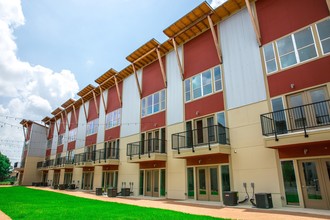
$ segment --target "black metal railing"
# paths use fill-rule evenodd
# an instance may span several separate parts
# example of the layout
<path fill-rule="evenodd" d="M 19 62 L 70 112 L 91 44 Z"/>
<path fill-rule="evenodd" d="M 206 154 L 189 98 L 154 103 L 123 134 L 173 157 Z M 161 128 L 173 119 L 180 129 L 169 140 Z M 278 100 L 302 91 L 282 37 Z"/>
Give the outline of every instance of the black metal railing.
<path fill-rule="evenodd" d="M 14 168 L 24 168 L 25 164 L 25 161 L 21 161 L 23 162 L 15 162 L 14 164 Z"/>
<path fill-rule="evenodd" d="M 97 162 L 95 161 L 101 162 L 102 160 L 106 161 L 108 159 L 119 159 L 119 148 L 107 148 L 105 149 L 101 149 L 90 152 L 86 152 L 78 154 L 77 153 L 74 157 L 73 163 L 76 164 L 82 163 L 85 162 Z"/>
<path fill-rule="evenodd" d="M 41 162 L 37 162 L 37 168 L 42 168 L 43 166 L 43 161 L 39 161 Z"/>
<path fill-rule="evenodd" d="M 150 159 L 150 153 L 166 153 L 166 140 L 155 138 L 152 139 L 149 139 L 141 141 L 131 143 L 127 144 L 127 156 L 129 156 L 131 160 L 133 155 L 138 155 L 140 160 L 141 156 L 142 155 L 146 155 L 146 153 Z"/>
<path fill-rule="evenodd" d="M 219 124 L 220 125 L 214 125 L 210 126 L 186 131 L 178 133 L 172 134 L 172 149 L 178 151 L 178 154 L 180 154 L 180 149 L 191 149 L 193 153 L 194 152 L 196 147 L 201 147 L 208 146 L 209 150 L 211 150 L 211 145 L 213 144 L 217 144 L 230 145 L 229 133 L 229 129 Z"/>
<path fill-rule="evenodd" d="M 44 168 L 52 166 L 55 164 L 55 160 L 53 159 L 49 160 L 47 160 L 38 162 L 37 164 L 37 168 L 41 169 L 39 168 Z"/>
<path fill-rule="evenodd" d="M 330 100 L 323 101 L 314 103 L 291 108 L 285 109 L 264 114 L 259 117 L 261 118 L 262 134 L 265 136 L 270 136 L 275 135 L 275 139 L 278 140 L 277 135 L 289 133 L 289 132 L 304 131 L 304 136 L 308 138 L 307 129 L 309 129 L 326 126 L 330 126 Z"/>

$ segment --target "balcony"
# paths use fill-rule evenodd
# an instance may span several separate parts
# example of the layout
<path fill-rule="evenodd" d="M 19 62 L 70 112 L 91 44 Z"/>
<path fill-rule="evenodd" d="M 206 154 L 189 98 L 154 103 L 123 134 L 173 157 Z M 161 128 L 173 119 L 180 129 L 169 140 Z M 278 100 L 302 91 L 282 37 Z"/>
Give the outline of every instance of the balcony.
<path fill-rule="evenodd" d="M 82 166 L 80 167 L 87 166 L 92 166 L 96 164 L 103 165 L 107 165 L 105 164 L 112 165 L 118 165 L 119 163 L 119 149 L 117 148 L 108 148 L 106 149 L 102 149 L 90 152 L 86 152 L 75 155 L 74 158 L 73 162 L 75 166 Z"/>
<path fill-rule="evenodd" d="M 54 166 L 67 168 L 71 168 L 73 167 L 74 159 L 67 156 L 63 156 L 65 157 L 56 158 L 54 161 Z"/>
<path fill-rule="evenodd" d="M 330 100 L 323 101 L 314 103 L 281 110 L 263 114 L 259 117 L 261 118 L 262 134 L 266 137 L 271 137 L 272 140 L 267 139 L 268 143 L 265 144 L 269 147 L 279 145 L 294 144 L 311 142 L 329 140 L 330 134 L 330 116 L 329 112 L 330 108 Z M 280 142 L 282 143 L 275 143 Z"/>
<path fill-rule="evenodd" d="M 207 127 L 199 128 L 178 133 L 172 134 L 172 149 L 176 151 L 174 151 L 174 156 L 179 158 L 183 158 L 193 156 L 197 156 L 218 153 L 226 154 L 230 154 L 230 148 L 229 129 L 221 125 L 213 125 Z"/>
<path fill-rule="evenodd" d="M 23 171 L 24 170 L 25 162 L 26 161 L 21 161 L 23 162 L 15 162 L 14 165 L 14 170 L 19 171 Z"/>
<path fill-rule="evenodd" d="M 136 162 L 157 161 L 166 161 L 167 156 L 166 153 L 166 140 L 155 138 L 151 139 L 140 141 L 127 144 L 127 155 L 129 158 L 131 163 L 132 162 Z"/>
<path fill-rule="evenodd" d="M 42 170 L 47 170 L 53 167 L 55 163 L 55 160 L 51 159 L 53 160 L 47 160 L 38 162 L 37 165 L 37 169 Z"/>

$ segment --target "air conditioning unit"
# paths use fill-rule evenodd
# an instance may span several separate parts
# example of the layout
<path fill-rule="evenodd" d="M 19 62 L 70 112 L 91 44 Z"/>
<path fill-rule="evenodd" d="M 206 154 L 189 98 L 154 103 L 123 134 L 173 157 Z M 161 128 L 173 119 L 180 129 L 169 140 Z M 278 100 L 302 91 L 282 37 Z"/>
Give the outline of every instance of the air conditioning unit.
<path fill-rule="evenodd" d="M 236 206 L 238 203 L 238 192 L 236 191 L 227 191 L 223 192 L 223 204 L 227 206 Z"/>
<path fill-rule="evenodd" d="M 266 209 L 273 208 L 272 198 L 271 193 L 257 193 L 255 194 L 256 202 L 256 207 L 258 208 L 262 208 Z"/>

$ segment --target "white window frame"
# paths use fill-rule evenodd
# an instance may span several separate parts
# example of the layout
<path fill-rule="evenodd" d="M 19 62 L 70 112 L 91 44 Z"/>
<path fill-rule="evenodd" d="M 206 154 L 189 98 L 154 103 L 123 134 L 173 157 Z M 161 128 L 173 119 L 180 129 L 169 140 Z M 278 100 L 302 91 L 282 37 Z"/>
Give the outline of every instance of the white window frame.
<path fill-rule="evenodd" d="M 315 37 L 312 28 L 311 24 L 310 26 L 304 28 L 300 30 L 283 37 L 276 40 L 275 39 L 276 48 L 278 52 L 279 64 L 281 69 L 286 69 L 294 66 L 299 64 L 307 62 L 316 58 L 319 57 L 318 50 L 317 52 Z M 303 61 L 300 61 L 300 59 L 296 43 L 295 37 L 294 35 L 308 28 L 310 29 L 312 35 L 314 48 L 316 53 L 316 56 Z M 293 64 L 285 67 L 282 67 L 281 58 L 283 56 L 288 54 L 289 53 L 282 55 L 279 54 L 278 41 L 288 37 L 290 37 L 291 40 L 293 44 L 293 47 L 296 60 L 296 63 Z M 303 47 L 304 48 L 299 48 L 299 50 L 307 47 L 313 45 L 311 44 L 308 45 Z"/>
<path fill-rule="evenodd" d="M 121 125 L 121 108 L 115 110 L 111 112 L 109 112 L 106 116 L 106 123 L 105 128 L 106 130 L 109 129 L 116 127 Z"/>
<path fill-rule="evenodd" d="M 68 139 L 68 143 L 76 140 L 77 136 L 77 128 L 73 128 L 75 129 L 69 130 Z"/>
<path fill-rule="evenodd" d="M 326 55 L 330 54 L 330 51 L 326 53 L 324 53 L 324 49 L 322 43 L 322 41 L 326 40 L 330 40 L 330 37 L 326 38 L 321 40 L 320 38 L 319 29 L 317 25 L 317 24 L 327 21 L 325 20 L 330 20 L 329 16 L 328 18 L 316 23 L 315 25 L 317 34 L 321 49 L 322 55 Z"/>
<path fill-rule="evenodd" d="M 184 97 L 185 103 L 186 103 L 206 97 L 215 93 L 223 91 L 223 83 L 222 70 L 220 65 L 217 65 L 204 71 L 191 77 L 184 80 Z M 211 75 L 211 92 L 207 94 L 204 94 L 203 85 L 203 74 L 204 74 L 209 71 L 210 71 Z M 201 96 L 195 98 L 193 92 L 193 87 L 192 80 L 197 77 L 200 77 L 201 88 Z M 219 81 L 220 81 L 221 87 L 221 89 L 217 90 L 216 91 L 215 83 L 216 85 L 215 76 L 215 71 L 213 70 L 218 67 L 219 67 L 220 73 L 220 79 L 216 80 Z M 190 89 L 188 93 L 186 90 L 186 82 L 189 81 Z M 188 101 L 187 98 L 187 93 L 191 94 L 190 95 L 190 99 Z"/>
<path fill-rule="evenodd" d="M 59 134 L 58 136 L 58 140 L 57 145 L 59 146 L 63 144 L 64 144 L 64 140 L 63 142 L 64 138 L 64 134 Z"/>
<path fill-rule="evenodd" d="M 274 42 L 270 42 L 272 43 L 269 43 L 263 46 L 263 53 L 264 63 L 267 75 L 268 74 L 270 74 L 278 71 L 278 66 L 276 56 L 277 58 L 276 52 L 275 54 L 275 49 Z M 271 45 L 269 44 L 271 44 L 273 50 L 274 58 L 276 69 L 274 71 L 268 72 L 268 70 L 267 61 L 271 61 L 270 60 L 266 60 L 265 46 Z"/>
<path fill-rule="evenodd" d="M 163 89 L 159 91 L 143 98 L 141 101 L 141 116 L 142 118 L 145 117 L 161 112 L 166 110 L 166 91 L 167 90 Z M 157 93 L 158 95 L 158 100 L 157 105 L 159 106 L 157 112 L 155 109 L 155 97 Z M 148 99 L 151 98 L 151 113 L 148 114 Z M 164 97 L 164 100 L 162 100 L 162 97 Z"/>
<path fill-rule="evenodd" d="M 91 121 L 86 124 L 86 136 L 89 136 L 94 134 L 98 132 L 98 118 L 95 119 Z"/>

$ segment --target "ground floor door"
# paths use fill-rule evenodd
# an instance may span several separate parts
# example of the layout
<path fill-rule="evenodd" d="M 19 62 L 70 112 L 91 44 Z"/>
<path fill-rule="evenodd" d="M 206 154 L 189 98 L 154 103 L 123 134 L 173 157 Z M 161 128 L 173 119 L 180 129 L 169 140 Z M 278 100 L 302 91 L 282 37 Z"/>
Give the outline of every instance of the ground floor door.
<path fill-rule="evenodd" d="M 102 181 L 102 188 L 104 188 L 104 191 L 108 191 L 106 190 L 111 187 L 116 188 L 117 188 L 118 176 L 118 171 L 105 171 L 107 172 L 103 172 Z"/>
<path fill-rule="evenodd" d="M 217 166 L 213 167 L 197 167 L 196 172 L 197 170 L 197 199 L 199 200 L 212 201 L 220 201 L 219 178 L 219 171 Z"/>
<path fill-rule="evenodd" d="M 43 183 L 47 183 L 48 177 L 48 173 L 44 172 L 43 171 L 42 177 L 42 181 Z"/>
<path fill-rule="evenodd" d="M 145 170 L 145 196 L 159 197 L 159 173 L 160 173 L 158 169 L 156 170 Z"/>
<path fill-rule="evenodd" d="M 330 158 L 325 159 L 314 159 L 302 160 L 298 161 L 299 170 L 303 196 L 306 209 L 307 208 L 326 209 L 330 209 Z"/>
<path fill-rule="evenodd" d="M 60 173 L 58 172 L 54 172 L 53 179 L 53 186 L 58 185 L 59 185 Z"/>
<path fill-rule="evenodd" d="M 72 180 L 72 177 L 73 173 L 71 172 L 65 172 L 64 175 L 64 184 L 68 184 L 67 185 L 71 184 Z"/>
<path fill-rule="evenodd" d="M 81 188 L 84 190 L 93 190 L 93 184 L 94 172 L 83 172 L 82 180 L 82 184 Z"/>

